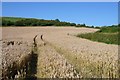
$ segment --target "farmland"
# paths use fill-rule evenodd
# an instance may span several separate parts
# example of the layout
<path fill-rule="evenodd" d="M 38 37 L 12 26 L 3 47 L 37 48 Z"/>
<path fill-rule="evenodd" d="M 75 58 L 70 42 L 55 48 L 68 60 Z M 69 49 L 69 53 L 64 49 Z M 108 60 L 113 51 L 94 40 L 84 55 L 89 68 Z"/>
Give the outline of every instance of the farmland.
<path fill-rule="evenodd" d="M 2 30 L 2 36 L 3 46 L 7 46 L 2 49 L 8 51 L 3 51 L 3 57 L 8 60 L 3 60 L 6 61 L 12 61 L 11 64 L 15 61 L 19 63 L 20 64 L 21 62 L 17 61 L 23 59 L 24 61 L 22 63 L 29 60 L 29 56 L 24 60 L 21 56 L 29 55 L 34 53 L 34 58 L 36 59 L 30 58 L 31 62 L 34 60 L 35 64 L 30 64 L 35 67 L 33 68 L 29 68 L 34 70 L 32 74 L 27 74 L 30 73 L 28 69 L 27 73 L 24 72 L 24 74 L 15 76 L 17 78 L 26 74 L 30 77 L 34 75 L 35 77 L 40 78 L 117 78 L 119 77 L 118 72 L 118 45 L 101 43 L 100 42 L 96 42 L 74 36 L 74 35 L 81 34 L 89 33 L 99 31 L 99 29 L 85 28 L 65 27 L 31 27 L 27 26 L 29 27 L 3 27 Z M 13 45 L 9 44 L 12 40 L 15 44 Z M 12 55 L 18 56 L 20 57 L 13 58 L 12 59 Z M 41 39 L 41 35 L 43 35 L 43 40 Z M 37 40 L 33 41 L 34 39 L 36 35 L 36 39 Z M 9 53 L 9 55 L 11 57 L 7 58 Z M 8 62 L 7 65 L 11 65 Z M 6 52 L 8 53 L 7 55 L 6 56 Z M 25 53 L 23 54 L 20 53 Z"/>

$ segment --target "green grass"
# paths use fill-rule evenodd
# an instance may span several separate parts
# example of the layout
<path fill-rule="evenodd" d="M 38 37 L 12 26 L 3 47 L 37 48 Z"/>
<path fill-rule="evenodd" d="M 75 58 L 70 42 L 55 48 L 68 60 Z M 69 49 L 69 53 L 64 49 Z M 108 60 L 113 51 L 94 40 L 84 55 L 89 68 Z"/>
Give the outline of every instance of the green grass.
<path fill-rule="evenodd" d="M 108 33 L 117 33 L 120 28 L 117 26 L 112 26 L 108 27 L 101 27 L 99 31 L 97 32 Z"/>
<path fill-rule="evenodd" d="M 77 37 L 79 37 L 87 39 L 94 41 L 101 42 L 109 44 L 118 44 L 119 46 L 120 43 L 118 43 L 118 27 L 103 27 L 101 28 L 100 29 L 100 30 L 94 33 L 80 34 L 77 35 Z"/>
<path fill-rule="evenodd" d="M 22 18 L 18 17 L 20 18 L 14 17 L 2 17 L 2 19 L 7 20 L 13 22 L 14 22 L 25 19 L 27 18 Z"/>
<path fill-rule="evenodd" d="M 28 18 L 16 17 L 0 17 L 1 19 L 9 21 L 14 22 L 27 19 L 36 19 L 34 18 Z"/>

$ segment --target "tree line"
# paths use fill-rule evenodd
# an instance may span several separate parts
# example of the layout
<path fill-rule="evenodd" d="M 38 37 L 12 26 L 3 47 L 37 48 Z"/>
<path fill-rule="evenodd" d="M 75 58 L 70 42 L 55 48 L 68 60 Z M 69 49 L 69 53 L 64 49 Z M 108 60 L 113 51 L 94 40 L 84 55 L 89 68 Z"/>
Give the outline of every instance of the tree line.
<path fill-rule="evenodd" d="M 53 20 L 49 20 L 39 19 L 41 20 L 37 19 L 22 19 L 14 21 L 10 20 L 5 19 L 7 18 L 2 18 L 2 26 L 76 26 L 76 24 L 74 23 L 66 22 L 62 22 L 58 20 L 60 19 Z"/>
<path fill-rule="evenodd" d="M 92 26 L 88 26 L 85 24 L 79 24 L 67 22 L 60 21 L 59 19 L 51 20 L 38 19 L 30 18 L 25 18 L 11 17 L 2 17 L 2 26 L 72 26 L 79 27 L 94 28 L 101 28 L 99 27 Z M 120 24 L 119 25 L 105 26 L 102 27 L 113 27 L 120 26 Z"/>
<path fill-rule="evenodd" d="M 94 28 L 94 26 L 87 26 L 84 24 L 79 24 L 67 22 L 60 21 L 59 19 L 51 20 L 38 19 L 30 18 L 23 18 L 9 17 L 2 17 L 2 26 L 70 26 L 81 27 L 85 27 Z"/>

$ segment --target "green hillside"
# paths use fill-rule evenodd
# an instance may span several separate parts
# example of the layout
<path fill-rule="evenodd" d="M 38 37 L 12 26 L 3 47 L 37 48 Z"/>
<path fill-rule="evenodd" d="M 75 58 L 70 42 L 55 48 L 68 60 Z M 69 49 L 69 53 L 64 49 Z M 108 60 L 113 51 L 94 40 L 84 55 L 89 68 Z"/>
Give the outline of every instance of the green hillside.
<path fill-rule="evenodd" d="M 87 39 L 94 41 L 101 42 L 109 44 L 116 44 L 120 45 L 119 37 L 119 33 L 120 27 L 119 27 L 116 25 L 111 25 L 113 26 L 101 27 L 100 30 L 94 33 L 80 34 L 77 35 L 77 37 L 79 37 Z"/>
<path fill-rule="evenodd" d="M 2 17 L 2 26 L 76 26 L 76 24 L 75 23 L 65 22 L 59 21 L 59 19 L 51 20 L 38 19 L 32 18 L 27 18 L 13 17 Z"/>
<path fill-rule="evenodd" d="M 17 17 L 19 18 L 15 17 L 2 17 L 3 20 L 7 20 L 13 22 L 19 21 L 20 20 L 25 19 L 27 18 L 23 18 Z"/>
<path fill-rule="evenodd" d="M 84 24 L 79 24 L 68 22 L 58 20 L 60 19 L 51 20 L 37 19 L 33 18 L 29 18 L 15 17 L 1 17 L 2 19 L 2 26 L 74 26 L 79 28 L 80 27 L 94 28 L 94 26 L 87 26 Z"/>

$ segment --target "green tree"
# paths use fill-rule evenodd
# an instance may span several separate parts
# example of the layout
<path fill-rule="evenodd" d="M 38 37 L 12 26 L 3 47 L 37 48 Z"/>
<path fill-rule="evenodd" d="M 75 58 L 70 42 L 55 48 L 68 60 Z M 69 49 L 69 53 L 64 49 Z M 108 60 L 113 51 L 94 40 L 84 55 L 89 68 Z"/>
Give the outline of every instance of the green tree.
<path fill-rule="evenodd" d="M 24 20 L 20 20 L 15 22 L 15 26 L 26 26 L 25 23 L 25 21 Z"/>
<path fill-rule="evenodd" d="M 77 24 L 76 27 L 81 27 L 81 25 L 79 24 Z"/>
<path fill-rule="evenodd" d="M 59 19 L 55 19 L 56 22 L 60 22 L 60 20 Z"/>

